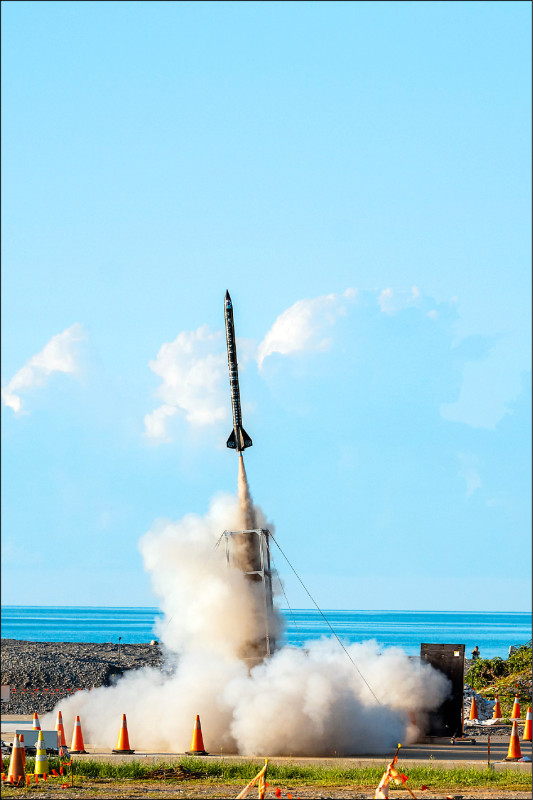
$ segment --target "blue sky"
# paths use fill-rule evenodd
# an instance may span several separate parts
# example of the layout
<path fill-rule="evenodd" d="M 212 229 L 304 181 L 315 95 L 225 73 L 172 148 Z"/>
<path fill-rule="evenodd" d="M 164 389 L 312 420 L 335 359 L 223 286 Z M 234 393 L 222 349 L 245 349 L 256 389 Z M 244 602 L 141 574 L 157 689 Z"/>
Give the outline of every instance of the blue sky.
<path fill-rule="evenodd" d="M 231 416 L 223 324 L 223 298 L 228 288 L 234 301 L 244 423 L 255 444 L 244 456 L 252 491 L 300 575 L 322 608 L 529 610 L 531 593 L 531 5 L 524 2 L 206 3 L 2 2 L 2 602 L 6 604 L 156 605 L 136 542 L 160 518 L 176 520 L 188 513 L 204 515 L 217 492 L 236 492 L 237 458 L 225 447 Z M 279 556 L 279 566 L 292 606 L 305 608 L 309 603 Z"/>

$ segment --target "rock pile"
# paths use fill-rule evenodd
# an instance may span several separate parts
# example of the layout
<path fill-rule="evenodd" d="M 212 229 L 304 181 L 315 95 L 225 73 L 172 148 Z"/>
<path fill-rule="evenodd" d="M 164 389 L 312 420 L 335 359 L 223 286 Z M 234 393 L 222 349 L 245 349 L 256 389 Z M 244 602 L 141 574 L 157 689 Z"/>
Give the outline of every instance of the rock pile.
<path fill-rule="evenodd" d="M 478 720 L 483 721 L 492 718 L 496 701 L 485 698 L 476 692 L 470 686 L 466 685 L 464 687 L 464 720 L 467 725 L 473 698 L 475 698 L 478 712 Z"/>
<path fill-rule="evenodd" d="M 119 653 L 119 645 L 111 643 L 75 643 L 33 642 L 9 639 L 3 639 L 1 645 L 1 682 L 14 688 L 9 703 L 2 703 L 2 712 L 9 714 L 22 714 L 43 713 L 53 709 L 59 699 L 71 695 L 73 691 L 112 684 L 125 671 L 149 666 L 163 668 L 163 657 L 159 644 L 121 644 Z"/>

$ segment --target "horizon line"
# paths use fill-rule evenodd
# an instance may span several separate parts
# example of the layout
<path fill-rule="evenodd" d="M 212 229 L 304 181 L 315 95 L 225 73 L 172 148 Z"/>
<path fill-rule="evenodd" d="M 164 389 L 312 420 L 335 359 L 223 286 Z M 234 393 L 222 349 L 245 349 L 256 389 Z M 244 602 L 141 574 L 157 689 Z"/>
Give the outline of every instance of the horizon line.
<path fill-rule="evenodd" d="M 460 609 L 462 610 L 444 609 L 357 609 L 335 608 L 321 608 L 318 612 L 341 612 L 390 613 L 472 613 L 483 614 L 500 613 L 523 614 L 532 614 L 532 610 L 521 611 L 513 610 L 498 610 L 494 609 L 488 610 Z M 46 605 L 0 604 L 0 608 L 67 609 L 75 609 L 79 608 L 92 609 L 117 609 L 146 610 L 157 611 L 163 614 L 165 613 L 155 606 L 129 606 L 93 605 Z M 278 607 L 282 611 L 317 611 L 316 608 L 299 607 L 301 608 Z"/>

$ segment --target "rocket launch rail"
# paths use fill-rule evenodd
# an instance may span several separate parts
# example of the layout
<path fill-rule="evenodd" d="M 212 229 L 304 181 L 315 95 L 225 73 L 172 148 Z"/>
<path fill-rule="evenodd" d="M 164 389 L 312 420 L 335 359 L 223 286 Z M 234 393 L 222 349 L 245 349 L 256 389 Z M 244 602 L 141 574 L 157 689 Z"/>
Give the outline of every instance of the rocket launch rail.
<path fill-rule="evenodd" d="M 270 533 L 268 529 L 252 529 L 248 530 L 231 531 L 225 530 L 222 534 L 225 538 L 225 551 L 228 567 L 234 567 L 240 569 L 249 580 L 256 582 L 261 581 L 263 588 L 265 623 L 265 656 L 269 658 L 275 648 L 275 641 L 272 636 L 269 627 L 269 621 L 273 612 L 272 576 L 271 572 L 269 542 Z M 247 555 L 247 562 L 244 566 L 239 557 L 244 545 Z"/>

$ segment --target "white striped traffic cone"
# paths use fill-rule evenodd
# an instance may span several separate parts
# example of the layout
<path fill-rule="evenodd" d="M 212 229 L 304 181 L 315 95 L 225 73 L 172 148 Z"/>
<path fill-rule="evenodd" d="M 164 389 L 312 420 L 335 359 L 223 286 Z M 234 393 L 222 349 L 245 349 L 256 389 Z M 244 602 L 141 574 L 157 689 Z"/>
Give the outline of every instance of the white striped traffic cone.
<path fill-rule="evenodd" d="M 8 772 L 8 781 L 19 784 L 19 781 L 25 782 L 25 773 L 22 754 L 22 749 L 20 743 L 19 736 L 15 734 Z"/>
<path fill-rule="evenodd" d="M 36 745 L 35 765 L 34 774 L 37 776 L 48 775 L 50 771 L 49 768 L 48 757 L 42 731 L 39 731 L 38 739 Z"/>
<path fill-rule="evenodd" d="M 83 736 L 81 726 L 80 717 L 76 716 L 71 747 L 71 754 L 82 754 L 87 752 L 84 748 Z"/>
<path fill-rule="evenodd" d="M 66 741 L 63 723 L 61 711 L 58 711 L 57 715 L 56 726 L 56 730 L 58 734 L 58 742 L 59 746 L 66 747 Z"/>
<path fill-rule="evenodd" d="M 532 710 L 530 705 L 527 709 L 525 725 L 523 735 L 522 741 L 527 742 L 532 742 Z"/>

